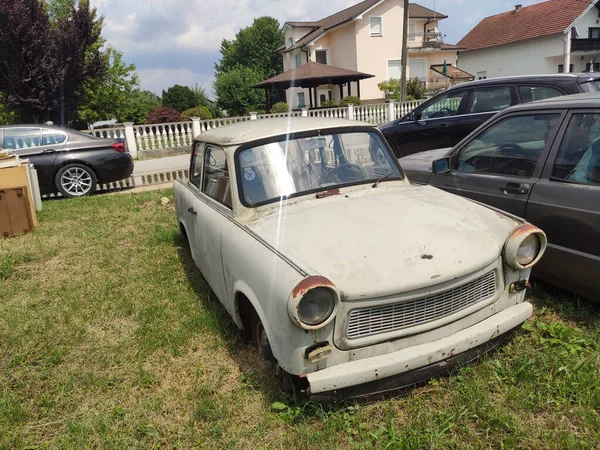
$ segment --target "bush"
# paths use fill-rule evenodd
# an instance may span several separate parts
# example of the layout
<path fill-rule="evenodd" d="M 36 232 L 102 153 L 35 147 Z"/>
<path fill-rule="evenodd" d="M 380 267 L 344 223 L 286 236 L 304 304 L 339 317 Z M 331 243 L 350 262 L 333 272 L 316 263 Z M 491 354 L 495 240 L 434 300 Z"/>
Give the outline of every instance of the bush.
<path fill-rule="evenodd" d="M 166 107 L 159 107 L 149 112 L 146 122 L 147 124 L 151 124 L 173 122 L 177 122 L 181 121 L 181 114 L 176 110 L 172 108 Z"/>
<path fill-rule="evenodd" d="M 359 97 L 353 96 L 346 96 L 342 100 L 341 99 L 340 106 L 345 106 L 349 104 L 357 105 L 361 105 L 361 101 Z"/>
<path fill-rule="evenodd" d="M 210 111 L 206 107 L 202 106 L 199 106 L 188 109 L 181 113 L 181 120 L 185 121 L 189 121 L 193 117 L 198 117 L 203 120 L 212 119 L 213 117 Z"/>
<path fill-rule="evenodd" d="M 424 98 L 426 94 L 427 89 L 424 83 L 420 81 L 417 77 L 407 81 L 406 90 L 407 97 L 412 96 L 416 100 Z"/>
<path fill-rule="evenodd" d="M 401 97 L 401 79 L 391 79 L 378 83 L 378 87 L 381 91 L 385 93 L 387 98 L 392 99 L 396 101 L 399 101 Z"/>
<path fill-rule="evenodd" d="M 285 113 L 289 112 L 289 107 L 287 103 L 285 102 L 278 102 L 273 105 L 273 106 L 270 111 L 271 114 Z"/>
<path fill-rule="evenodd" d="M 321 101 L 321 107 L 330 107 L 334 106 L 334 102 L 331 100 L 323 100 L 325 101 Z"/>

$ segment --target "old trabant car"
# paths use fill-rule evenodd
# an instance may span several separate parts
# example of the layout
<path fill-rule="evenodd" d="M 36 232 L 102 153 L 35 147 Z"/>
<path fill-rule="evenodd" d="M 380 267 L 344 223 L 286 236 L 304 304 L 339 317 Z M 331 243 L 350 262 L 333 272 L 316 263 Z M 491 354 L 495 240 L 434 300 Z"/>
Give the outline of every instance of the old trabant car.
<path fill-rule="evenodd" d="M 192 258 L 237 325 L 249 332 L 253 343 L 279 374 L 309 394 L 349 396 L 402 387 L 438 374 L 456 363 L 473 359 L 482 349 L 489 348 L 531 316 L 532 306 L 524 299 L 530 269 L 545 252 L 546 234 L 529 223 L 487 206 L 430 187 L 410 185 L 380 132 L 370 124 L 334 119 L 286 118 L 252 121 L 217 128 L 197 136 L 193 144 L 188 181 L 174 181 L 174 198 L 180 230 L 189 242 Z"/>

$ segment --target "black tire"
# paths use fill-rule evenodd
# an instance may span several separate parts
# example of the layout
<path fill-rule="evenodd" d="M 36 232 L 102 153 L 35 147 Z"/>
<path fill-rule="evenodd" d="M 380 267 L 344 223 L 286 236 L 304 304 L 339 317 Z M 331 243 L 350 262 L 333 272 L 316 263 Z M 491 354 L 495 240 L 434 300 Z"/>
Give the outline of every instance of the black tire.
<path fill-rule="evenodd" d="M 275 361 L 268 340 L 264 327 L 257 313 L 253 310 L 251 321 L 251 339 L 253 347 L 258 350 L 261 355 L 263 359 L 269 363 L 274 363 Z"/>
<path fill-rule="evenodd" d="M 86 196 L 96 191 L 97 182 L 97 178 L 93 170 L 87 166 L 80 164 L 70 164 L 61 168 L 56 175 L 55 179 L 55 183 L 58 190 L 62 195 L 69 198 Z"/>

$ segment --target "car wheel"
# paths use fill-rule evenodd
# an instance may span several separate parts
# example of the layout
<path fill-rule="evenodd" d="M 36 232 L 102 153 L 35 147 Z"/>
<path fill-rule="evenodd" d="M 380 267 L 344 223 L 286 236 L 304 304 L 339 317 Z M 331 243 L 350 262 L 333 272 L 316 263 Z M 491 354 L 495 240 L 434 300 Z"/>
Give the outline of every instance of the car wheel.
<path fill-rule="evenodd" d="M 62 167 L 58 172 L 55 178 L 55 182 L 58 190 L 63 196 L 71 198 L 84 196 L 89 194 L 95 192 L 97 184 L 97 178 L 94 172 L 87 166 L 80 164 L 69 164 L 69 165 Z"/>

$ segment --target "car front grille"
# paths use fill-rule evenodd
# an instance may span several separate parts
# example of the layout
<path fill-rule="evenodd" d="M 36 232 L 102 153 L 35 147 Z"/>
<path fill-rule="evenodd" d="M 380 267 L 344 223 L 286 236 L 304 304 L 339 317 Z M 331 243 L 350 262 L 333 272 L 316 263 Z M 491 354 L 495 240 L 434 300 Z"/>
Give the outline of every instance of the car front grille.
<path fill-rule="evenodd" d="M 376 306 L 357 309 L 351 311 L 348 318 L 346 334 L 349 339 L 361 338 L 383 333 L 395 331 L 419 325 L 449 316 L 477 303 L 490 298 L 495 294 L 496 286 L 496 272 L 494 270 L 478 278 L 462 285 L 434 295 L 400 302 L 383 306 Z"/>

